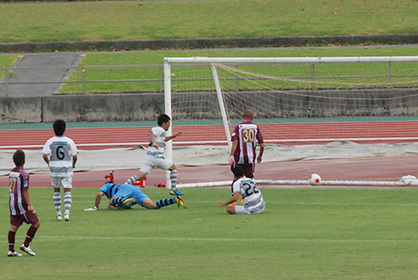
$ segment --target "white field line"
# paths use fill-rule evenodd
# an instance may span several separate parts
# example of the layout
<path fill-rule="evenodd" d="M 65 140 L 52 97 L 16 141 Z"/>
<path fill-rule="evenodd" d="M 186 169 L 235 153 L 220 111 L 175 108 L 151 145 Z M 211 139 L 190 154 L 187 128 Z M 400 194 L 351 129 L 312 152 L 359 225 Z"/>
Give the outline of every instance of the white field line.
<path fill-rule="evenodd" d="M 181 237 L 131 237 L 109 236 L 49 236 L 41 235 L 36 237 L 36 241 L 46 241 L 48 242 L 56 240 L 59 241 L 67 240 L 71 241 L 80 240 L 113 240 L 111 241 L 120 240 L 145 241 L 153 240 L 164 241 L 173 241 L 196 242 L 268 242 L 278 242 L 315 243 L 417 243 L 418 240 L 398 239 L 400 240 L 378 239 L 374 240 L 362 239 L 302 239 L 273 238 L 271 239 L 259 238 L 195 238 L 191 237 L 187 238 Z"/>

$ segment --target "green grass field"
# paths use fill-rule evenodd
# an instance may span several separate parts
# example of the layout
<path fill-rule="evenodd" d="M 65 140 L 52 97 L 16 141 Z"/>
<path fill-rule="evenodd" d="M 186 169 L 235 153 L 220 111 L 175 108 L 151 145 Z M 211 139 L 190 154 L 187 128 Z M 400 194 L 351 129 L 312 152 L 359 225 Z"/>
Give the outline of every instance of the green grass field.
<path fill-rule="evenodd" d="M 328 57 L 333 56 L 337 57 L 346 56 L 418 56 L 418 47 L 389 47 L 339 48 L 286 48 L 244 49 L 169 51 L 131 52 L 87 53 L 78 66 L 135 65 L 162 65 L 165 57 L 189 57 L 193 56 L 212 57 Z M 114 92 L 158 92 L 160 85 L 158 78 L 160 74 L 158 67 L 152 68 L 87 69 L 85 73 L 85 81 L 96 81 L 86 85 L 86 91 L 91 93 Z M 328 79 L 322 80 L 323 84 L 332 83 L 332 87 L 352 87 L 351 82 L 356 85 L 372 83 L 385 85 L 387 64 L 368 64 L 358 65 L 346 64 L 344 65 L 322 65 L 316 67 L 316 75 L 328 76 L 339 75 L 381 75 L 385 77 L 373 80 L 357 78 L 353 81 L 348 79 Z M 268 76 L 284 77 L 299 76 L 311 76 L 311 70 L 310 65 L 287 65 L 279 67 L 268 67 L 246 68 L 257 73 L 263 73 Z M 181 89 L 186 90 L 190 89 L 199 90 L 214 90 L 212 75 L 209 67 L 195 69 L 195 77 L 207 78 L 211 80 L 194 82 L 187 81 L 181 83 Z M 82 78 L 82 70 L 75 70 L 68 81 L 80 83 L 68 83 L 58 91 L 62 93 L 79 93 L 83 92 Z M 418 75 L 415 63 L 392 64 L 391 71 L 393 75 Z M 391 78 L 395 86 L 399 82 L 401 86 L 417 86 L 416 77 L 402 78 Z M 0 55 L 0 67 L 11 67 L 19 55 Z M 295 83 L 283 82 L 278 84 L 280 89 L 289 88 L 310 88 L 310 83 Z M 106 80 L 128 80 L 131 79 L 157 79 L 157 81 L 141 82 L 96 82 Z M 191 68 L 174 68 L 173 71 L 182 71 L 186 74 Z M 4 76 L 4 71 L 0 71 L 0 78 Z M 241 86 L 245 87 L 245 82 L 241 82 Z M 321 87 L 321 80 L 316 83 Z M 230 87 L 235 87 L 235 80 Z M 272 87 L 278 87 L 276 82 Z M 227 84 L 225 89 L 229 89 Z M 248 85 L 249 88 L 254 85 Z"/>
<path fill-rule="evenodd" d="M 41 226 L 32 244 L 36 257 L 7 258 L 7 230 L 9 226 L 7 188 L 0 188 L 1 196 L 0 205 L 2 209 L 0 221 L 3 232 L 3 260 L 0 264 L 1 273 L 8 279 L 132 279 L 371 279 L 414 279 L 418 278 L 417 207 L 418 189 L 261 189 L 267 204 L 266 211 L 259 215 L 228 215 L 223 207 L 218 207 L 214 201 L 229 198 L 230 192 L 228 188 L 201 189 L 186 189 L 184 198 L 189 209 L 171 206 L 158 210 L 148 210 L 137 207 L 131 210 L 117 211 L 106 209 L 102 200 L 102 209 L 96 212 L 84 212 L 82 208 L 91 207 L 98 188 L 79 188 L 73 190 L 73 205 L 70 222 L 56 222 L 52 199 L 52 188 L 31 188 L 31 198 L 41 220 Z M 168 195 L 166 190 L 156 189 L 145 189 L 146 193 L 155 201 Z M 16 243 L 19 247 L 29 226 L 25 225 L 18 230 Z"/>
<path fill-rule="evenodd" d="M 166 39 L 271 37 L 284 36 L 362 35 L 373 34 L 414 34 L 418 28 L 416 17 L 418 6 L 416 0 L 393 1 L 389 0 L 374 0 L 360 1 L 352 0 L 304 1 L 286 0 L 276 1 L 254 0 L 224 0 L 190 1 L 100 1 L 28 3 L 12 3 L 0 5 L 0 42 L 41 42 L 64 41 L 107 40 Z"/>
<path fill-rule="evenodd" d="M 0 55 L 0 68 L 3 67 L 8 68 L 6 67 L 11 67 L 18 57 L 18 55 Z M 0 71 L 0 80 L 4 77 L 5 73 L 5 71 Z"/>

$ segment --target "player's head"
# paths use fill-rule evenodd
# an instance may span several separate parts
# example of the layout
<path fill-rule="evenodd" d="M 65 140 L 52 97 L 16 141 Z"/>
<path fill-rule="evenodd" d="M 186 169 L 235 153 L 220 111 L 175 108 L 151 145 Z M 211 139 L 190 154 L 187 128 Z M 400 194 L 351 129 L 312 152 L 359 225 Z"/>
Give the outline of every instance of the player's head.
<path fill-rule="evenodd" d="M 234 175 L 236 178 L 240 178 L 244 176 L 244 168 L 241 166 L 236 166 L 232 171 Z"/>
<path fill-rule="evenodd" d="M 252 110 L 248 109 L 244 111 L 243 115 L 243 119 L 247 120 L 252 121 L 254 117 L 254 114 Z"/>
<path fill-rule="evenodd" d="M 158 118 L 157 122 L 159 126 L 163 128 L 167 131 L 169 128 L 171 124 L 170 121 L 171 120 L 169 116 L 165 114 L 161 114 Z"/>
<path fill-rule="evenodd" d="M 22 166 L 25 164 L 25 155 L 24 151 L 20 150 L 16 150 L 14 154 L 13 155 L 13 161 L 17 167 Z"/>
<path fill-rule="evenodd" d="M 53 124 L 53 128 L 56 136 L 63 136 L 64 133 L 66 128 L 66 124 L 64 120 L 60 119 L 57 119 Z"/>
<path fill-rule="evenodd" d="M 165 114 L 161 114 L 158 118 L 157 122 L 160 127 L 163 123 L 166 123 L 172 119 L 167 115 Z"/>

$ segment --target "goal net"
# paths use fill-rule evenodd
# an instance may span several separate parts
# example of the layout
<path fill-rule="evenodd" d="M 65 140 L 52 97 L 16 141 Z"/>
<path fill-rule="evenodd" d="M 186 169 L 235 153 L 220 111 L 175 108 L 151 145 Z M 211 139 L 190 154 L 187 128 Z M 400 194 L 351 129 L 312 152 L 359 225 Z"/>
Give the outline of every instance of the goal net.
<path fill-rule="evenodd" d="M 165 112 L 172 117 L 173 126 L 186 125 L 195 133 L 174 143 L 178 145 L 191 145 L 195 147 L 203 145 L 216 145 L 217 149 L 223 148 L 225 152 L 225 164 L 227 164 L 231 128 L 241 120 L 242 113 L 247 109 L 252 109 L 255 113 L 257 125 L 266 125 L 266 129 L 262 129 L 267 145 L 276 148 L 284 148 L 295 147 L 296 153 L 289 158 L 277 159 L 282 161 L 301 159 L 318 158 L 318 155 L 307 155 L 306 151 L 313 150 L 309 145 L 330 145 L 329 143 L 353 141 L 363 143 L 382 142 L 410 142 L 418 140 L 418 135 L 405 137 L 390 137 L 390 135 L 379 135 L 374 137 L 347 135 L 316 134 L 308 128 L 304 131 L 305 135 L 292 136 L 283 134 L 280 130 L 286 121 L 312 123 L 312 119 L 325 118 L 415 116 L 418 108 L 418 63 L 418 56 L 407 57 L 339 57 L 237 58 L 173 57 L 164 59 L 165 91 Z M 337 149 L 338 157 L 353 156 L 350 145 L 342 145 Z M 167 149 L 168 157 L 172 156 L 173 147 L 168 141 Z M 300 180 L 294 180 L 296 184 L 301 184 Z M 327 130 L 326 125 L 321 128 Z"/>

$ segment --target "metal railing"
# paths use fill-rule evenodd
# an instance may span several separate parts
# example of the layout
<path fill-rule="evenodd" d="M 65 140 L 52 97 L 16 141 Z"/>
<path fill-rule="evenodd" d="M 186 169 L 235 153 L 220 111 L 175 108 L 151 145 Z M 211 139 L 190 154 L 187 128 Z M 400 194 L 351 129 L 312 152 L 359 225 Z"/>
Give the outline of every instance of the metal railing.
<path fill-rule="evenodd" d="M 10 92 L 10 87 L 14 85 L 26 85 L 55 84 L 59 87 L 66 84 L 81 84 L 82 88 L 81 93 L 88 93 L 87 85 L 93 83 L 146 83 L 157 83 L 150 92 L 164 93 L 164 80 L 163 65 L 105 65 L 103 66 L 75 66 L 71 67 L 53 66 L 25 67 L 6 67 L 0 68 L 0 74 L 3 70 L 4 75 L 0 82 L 0 89 L 7 98 Z M 391 67 L 392 62 L 386 64 L 386 73 L 378 75 L 349 75 L 321 76 L 316 74 L 315 64 L 310 64 L 310 76 L 286 77 L 286 79 L 299 79 L 310 80 L 310 89 L 315 90 L 320 80 L 327 79 L 353 79 L 376 78 L 385 78 L 385 82 L 386 88 L 393 88 L 392 79 L 397 78 L 418 77 L 418 74 L 414 74 L 396 75 L 392 74 Z M 106 69 L 145 69 L 147 68 L 155 69 L 157 74 L 155 78 L 145 79 L 111 79 L 91 80 L 87 78 L 89 70 Z M 63 75 L 59 81 L 46 80 L 44 81 L 29 81 L 19 80 L 20 71 L 62 71 L 67 73 L 65 79 Z M 233 78 L 221 78 L 221 80 L 235 80 L 235 91 L 239 92 L 241 90 L 240 81 L 245 79 L 236 74 Z M 185 78 L 182 79 L 173 77 L 171 81 L 203 81 L 214 80 L 210 77 L 195 78 L 191 79 Z M 81 79 L 77 80 L 69 80 L 68 78 L 77 70 L 81 71 Z M 191 65 L 184 64 L 182 65 L 173 65 L 173 67 L 208 66 L 195 64 Z M 267 78 L 257 77 L 252 77 L 253 80 L 262 80 Z M 237 64 L 233 67 L 239 67 Z M 418 84 L 413 85 L 418 87 Z M 245 78 L 247 81 L 249 78 Z"/>

